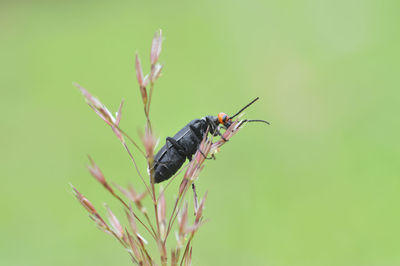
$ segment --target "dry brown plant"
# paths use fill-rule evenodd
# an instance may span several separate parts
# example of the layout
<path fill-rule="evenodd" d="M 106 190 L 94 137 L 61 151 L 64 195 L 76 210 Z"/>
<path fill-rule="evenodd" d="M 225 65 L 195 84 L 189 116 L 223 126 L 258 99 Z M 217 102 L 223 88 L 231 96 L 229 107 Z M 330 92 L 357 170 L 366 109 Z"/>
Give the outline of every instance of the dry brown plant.
<path fill-rule="evenodd" d="M 138 53 L 135 58 L 136 74 L 142 99 L 146 123 L 144 133 L 140 134 L 142 146 L 120 128 L 123 100 L 115 117 L 100 101 L 80 85 L 74 84 L 82 93 L 87 103 L 103 121 L 109 125 L 123 146 L 135 167 L 138 175 L 145 187 L 144 192 L 137 192 L 132 185 L 125 187 L 109 182 L 93 159 L 89 156 L 89 172 L 122 206 L 126 215 L 124 221 L 116 216 L 107 205 L 105 205 L 108 223 L 89 200 L 74 187 L 72 187 L 74 193 L 79 202 L 88 212 L 90 217 L 95 223 L 99 229 L 113 236 L 127 251 L 133 263 L 140 265 L 191 265 L 192 257 L 192 247 L 193 239 L 199 228 L 204 222 L 203 212 L 207 193 L 199 200 L 196 193 L 194 184 L 204 166 L 205 160 L 208 155 L 212 156 L 240 129 L 244 122 L 237 120 L 225 131 L 222 138 L 214 142 L 206 133 L 197 151 L 190 162 L 168 181 L 167 185 L 157 193 L 153 170 L 154 158 L 154 151 L 157 141 L 152 129 L 150 115 L 150 107 L 155 83 L 161 75 L 163 65 L 158 62 L 162 46 L 162 33 L 160 29 L 155 35 L 152 42 L 150 61 L 151 68 L 149 74 L 144 75 Z M 180 184 L 172 210 L 168 212 L 165 199 L 168 185 L 178 176 L 181 171 L 185 171 Z M 132 151 L 133 146 L 136 154 L 140 154 L 146 158 L 147 166 L 150 170 L 147 175 L 143 175 L 140 171 Z M 188 195 L 191 186 L 193 188 L 194 216 L 189 218 Z M 175 246 L 167 247 L 167 241 L 171 236 L 175 224 L 177 226 Z M 148 211 L 143 201 L 145 197 L 150 197 L 152 204 L 152 211 Z M 148 247 L 152 242 L 157 246 L 158 254 L 151 254 Z M 139 228 L 146 231 L 151 237 L 151 243 L 142 236 Z"/>

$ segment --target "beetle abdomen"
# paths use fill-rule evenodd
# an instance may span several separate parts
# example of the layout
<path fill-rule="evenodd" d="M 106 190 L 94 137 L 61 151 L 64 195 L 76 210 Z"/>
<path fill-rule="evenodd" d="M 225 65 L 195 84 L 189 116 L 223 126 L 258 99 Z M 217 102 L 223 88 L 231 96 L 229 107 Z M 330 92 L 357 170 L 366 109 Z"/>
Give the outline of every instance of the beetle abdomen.
<path fill-rule="evenodd" d="M 188 124 L 183 128 L 172 138 L 177 143 L 173 143 L 167 140 L 167 142 L 158 152 L 155 156 L 155 162 L 154 166 L 155 172 L 155 182 L 158 183 L 168 179 L 176 173 L 181 167 L 187 158 L 191 160 L 192 155 L 197 151 L 203 135 L 206 131 L 207 125 L 205 121 L 201 119 L 195 119 Z"/>
<path fill-rule="evenodd" d="M 176 150 L 176 149 L 170 147 L 168 153 L 164 153 L 166 154 L 160 159 L 157 159 L 157 156 L 155 158 L 155 182 L 158 183 L 168 179 L 176 173 L 181 167 L 185 161 L 186 157 L 180 155 Z M 161 152 L 166 149 L 166 145 L 165 147 L 164 145 L 157 155 Z"/>

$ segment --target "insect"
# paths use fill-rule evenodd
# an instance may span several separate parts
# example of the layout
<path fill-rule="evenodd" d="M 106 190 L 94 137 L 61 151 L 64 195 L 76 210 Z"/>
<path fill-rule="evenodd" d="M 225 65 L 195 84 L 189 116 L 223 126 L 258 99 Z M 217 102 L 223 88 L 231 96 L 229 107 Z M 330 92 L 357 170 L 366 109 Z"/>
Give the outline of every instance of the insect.
<path fill-rule="evenodd" d="M 197 151 L 205 133 L 209 130 L 209 133 L 215 136 L 219 135 L 223 138 L 220 129 L 221 127 L 226 130 L 232 123 L 232 119 L 234 118 L 260 98 L 257 97 L 234 115 L 230 117 L 224 113 L 220 113 L 216 116 L 206 116 L 200 119 L 195 119 L 190 122 L 177 133 L 176 133 L 174 137 L 166 137 L 166 144 L 159 150 L 154 159 L 155 182 L 159 183 L 168 179 L 174 175 L 182 166 L 187 159 L 191 161 L 193 154 Z M 244 120 L 244 122 L 263 122 L 269 124 L 269 122 L 262 120 Z"/>

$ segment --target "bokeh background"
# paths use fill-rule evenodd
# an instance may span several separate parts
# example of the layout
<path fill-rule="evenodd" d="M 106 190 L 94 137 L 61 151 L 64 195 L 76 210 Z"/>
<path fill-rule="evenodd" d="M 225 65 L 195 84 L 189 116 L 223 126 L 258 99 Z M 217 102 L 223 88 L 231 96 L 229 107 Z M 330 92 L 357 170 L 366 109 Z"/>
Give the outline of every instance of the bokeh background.
<path fill-rule="evenodd" d="M 228 143 L 214 161 L 208 162 L 197 185 L 199 194 L 209 191 L 205 214 L 209 219 L 195 239 L 194 265 L 272 265 L 277 266 L 400 265 L 399 105 L 400 101 L 399 83 L 400 7 L 398 1 L 225 1 L 0 1 L 0 105 L 1 113 L 0 150 L 1 174 L 0 197 L 0 265 L 130 265 L 129 258 L 115 240 L 97 230 L 73 197 L 69 183 L 75 184 L 100 210 L 104 201 L 115 207 L 111 198 L 86 171 L 87 154 L 91 154 L 109 179 L 121 184 L 133 183 L 139 190 L 143 188 L 125 153 L 110 129 L 91 111 L 72 82 L 78 82 L 97 96 L 115 112 L 121 99 L 126 99 L 121 126 L 134 136 L 145 123 L 134 71 L 134 57 L 136 50 L 140 53 L 144 67 L 148 67 L 151 40 L 156 29 L 162 28 L 165 38 L 160 62 L 166 63 L 163 74 L 156 86 L 151 113 L 156 132 L 162 140 L 172 135 L 192 119 L 224 112 L 232 114 L 257 95 L 262 99 L 245 113 L 248 118 L 271 120 L 272 126 L 250 124 Z M 168 196 L 172 200 L 179 182 L 175 181 Z"/>

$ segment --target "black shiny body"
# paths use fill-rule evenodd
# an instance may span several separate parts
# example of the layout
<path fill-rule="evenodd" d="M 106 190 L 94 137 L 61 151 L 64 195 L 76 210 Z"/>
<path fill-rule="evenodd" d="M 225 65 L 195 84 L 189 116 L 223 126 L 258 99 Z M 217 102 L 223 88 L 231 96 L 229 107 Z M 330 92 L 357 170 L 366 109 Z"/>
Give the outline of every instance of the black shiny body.
<path fill-rule="evenodd" d="M 190 161 L 197 150 L 208 128 L 209 128 L 210 133 L 214 134 L 218 129 L 218 118 L 214 116 L 205 116 L 207 117 L 193 120 L 180 130 L 174 137 L 166 139 L 166 143 L 158 152 L 155 156 L 154 171 L 155 169 L 155 182 L 159 183 L 172 177 L 182 166 L 186 160 L 186 158 Z"/>

